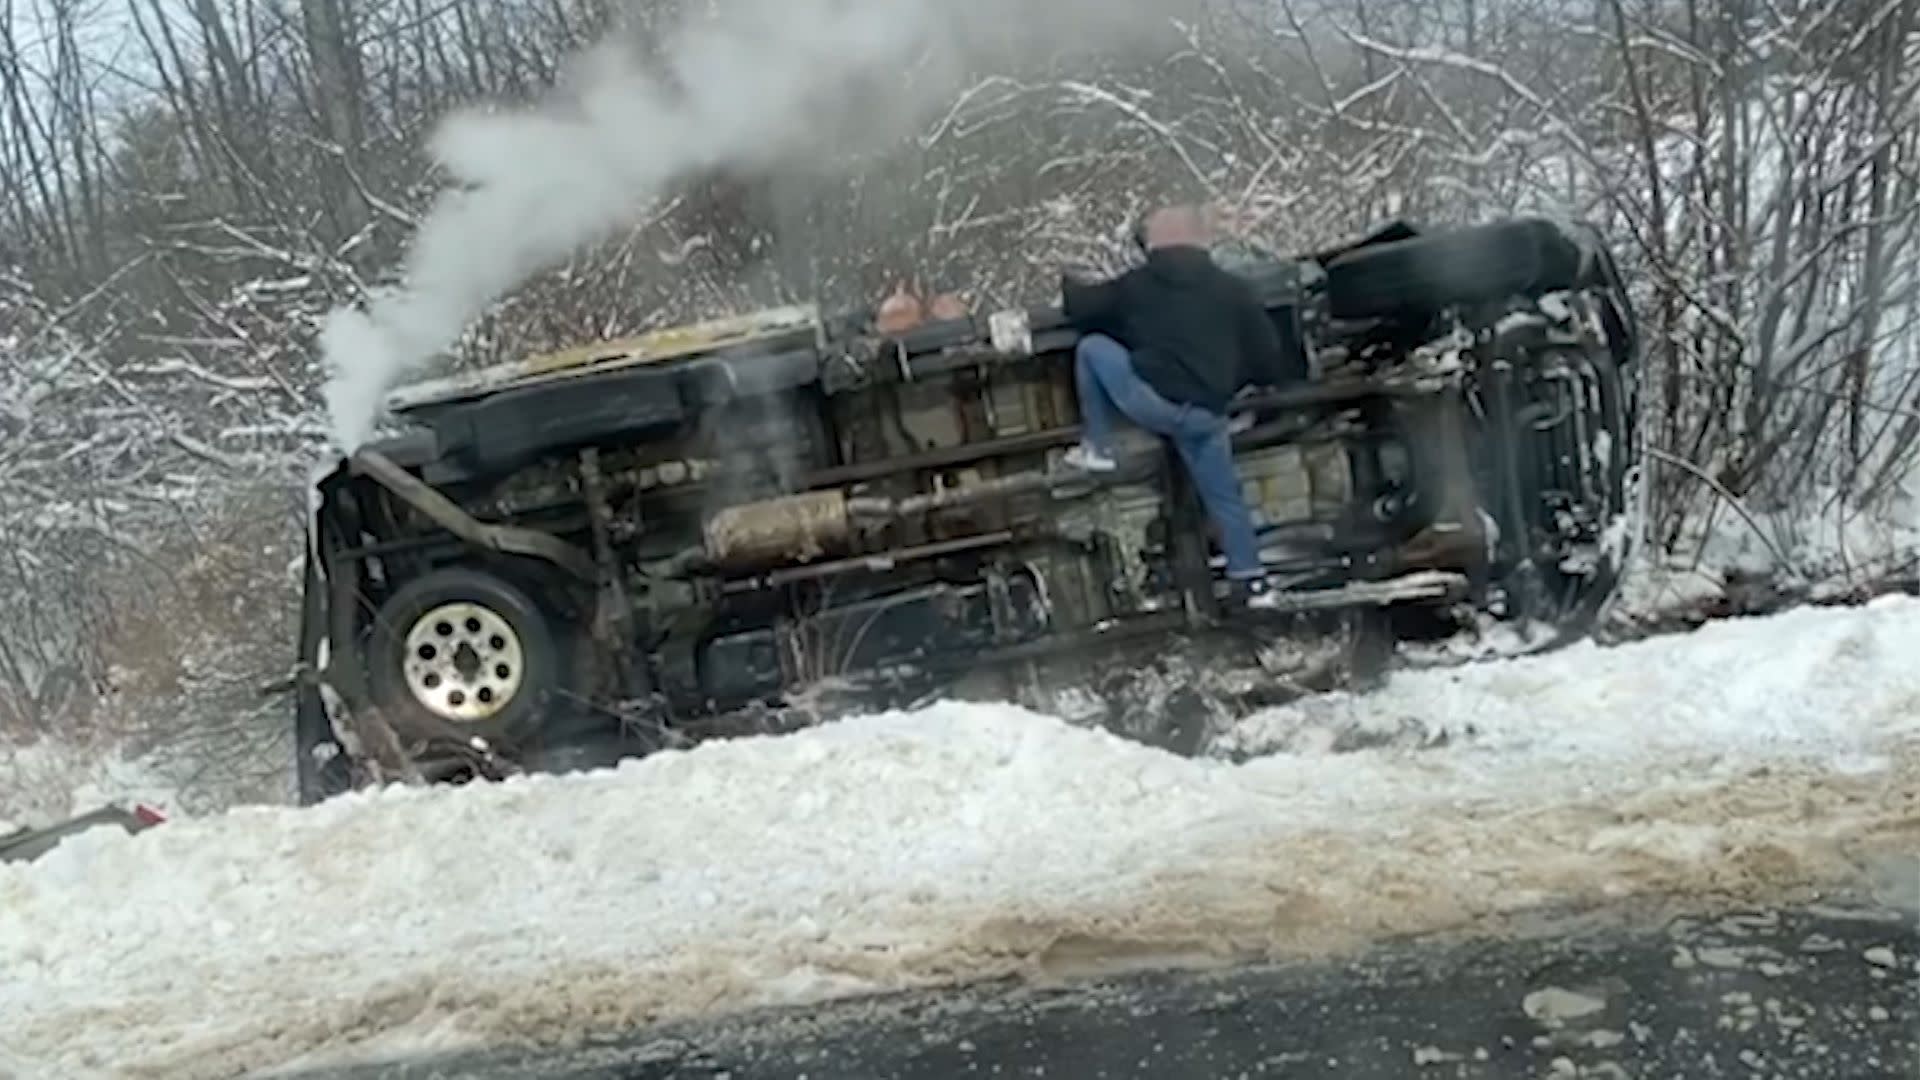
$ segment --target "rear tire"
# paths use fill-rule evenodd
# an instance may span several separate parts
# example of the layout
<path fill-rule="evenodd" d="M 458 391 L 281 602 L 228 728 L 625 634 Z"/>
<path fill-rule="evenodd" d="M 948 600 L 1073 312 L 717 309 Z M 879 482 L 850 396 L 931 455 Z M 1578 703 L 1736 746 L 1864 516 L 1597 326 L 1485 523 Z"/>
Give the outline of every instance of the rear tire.
<path fill-rule="evenodd" d="M 1516 295 L 1531 296 L 1575 286 L 1583 272 L 1583 249 L 1567 233 L 1550 221 L 1529 219 L 1479 226 L 1364 247 L 1339 257 L 1328 266 L 1326 288 L 1332 317 L 1347 320 L 1428 315 L 1452 305 L 1492 302 Z"/>
<path fill-rule="evenodd" d="M 565 688 L 567 667 L 547 616 L 527 591 L 497 575 L 466 568 L 451 568 L 430 573 L 403 585 L 379 610 L 368 645 L 369 686 L 375 703 L 402 736 L 478 736 L 494 744 L 516 740 L 537 729 L 548 709 Z"/>

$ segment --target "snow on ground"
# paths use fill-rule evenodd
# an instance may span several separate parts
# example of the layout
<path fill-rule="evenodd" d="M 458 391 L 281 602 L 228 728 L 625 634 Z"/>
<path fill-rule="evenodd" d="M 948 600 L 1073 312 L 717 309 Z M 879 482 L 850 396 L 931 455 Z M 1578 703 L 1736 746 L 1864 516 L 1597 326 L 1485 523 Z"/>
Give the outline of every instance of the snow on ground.
<path fill-rule="evenodd" d="M 23 746 L 0 745 L 0 819 L 41 827 L 112 802 L 127 806 L 143 803 L 170 814 L 179 807 L 179 764 L 169 767 L 156 755 L 127 755 L 122 747 L 110 744 L 76 744 L 48 738 Z"/>
<path fill-rule="evenodd" d="M 0 818 L 40 827 L 109 804 L 150 806 L 168 815 L 205 813 L 237 805 L 293 802 L 290 705 L 285 697 L 262 701 L 250 685 L 244 698 L 232 692 L 234 664 L 222 671 L 215 693 L 175 692 L 154 696 L 132 693 L 99 701 L 89 724 L 61 726 L 26 743 L 0 737 Z"/>
<path fill-rule="evenodd" d="M 1878 582 L 1912 577 L 1920 572 L 1920 497 L 1899 493 L 1872 510 L 1853 510 L 1837 491 L 1815 489 L 1794 505 L 1765 511 L 1748 508 L 1744 514 L 1725 505 L 1707 506 L 1689 517 L 1689 527 L 1670 554 L 1656 555 L 1642 545 L 1613 605 L 1616 614 L 1627 621 L 1657 621 L 1665 615 L 1690 615 L 1724 596 L 1731 578 L 1767 580 L 1819 599 L 1851 595 Z M 1916 463 L 1916 486 L 1920 486 L 1920 463 Z"/>
<path fill-rule="evenodd" d="M 1920 843 L 1920 604 L 1898 597 L 1867 606 L 1712 625 L 1690 636 L 1397 677 L 1377 697 L 1318 699 L 1247 720 L 1221 748 L 1284 750 L 1243 764 L 1179 758 L 1012 707 L 955 704 L 851 720 L 792 736 L 707 745 L 588 776 L 532 778 L 476 788 L 359 793 L 310 810 L 255 808 L 170 823 L 132 838 L 106 829 L 77 838 L 34 865 L 0 868 L 0 1064 L 26 1076 L 224 1076 L 363 1050 L 615 1034 L 663 1018 L 1006 975 L 1061 976 L 1132 964 L 1330 953 L 1399 933 L 1465 928 L 1543 904 L 1692 889 L 1752 896 L 1845 873 L 1852 855 Z M 1330 755 L 1343 741 L 1375 748 Z"/>

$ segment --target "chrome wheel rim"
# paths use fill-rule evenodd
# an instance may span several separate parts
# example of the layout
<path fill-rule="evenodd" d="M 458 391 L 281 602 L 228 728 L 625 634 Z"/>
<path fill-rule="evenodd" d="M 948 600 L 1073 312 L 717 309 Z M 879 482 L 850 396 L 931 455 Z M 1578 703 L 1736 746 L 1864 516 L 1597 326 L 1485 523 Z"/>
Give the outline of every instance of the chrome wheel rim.
<path fill-rule="evenodd" d="M 405 639 L 406 654 L 402 666 L 407 687 L 417 703 L 432 714 L 450 722 L 468 724 L 494 717 L 518 695 L 525 679 L 525 659 L 522 641 L 506 618 L 484 605 L 459 601 L 434 608 L 416 619 Z"/>

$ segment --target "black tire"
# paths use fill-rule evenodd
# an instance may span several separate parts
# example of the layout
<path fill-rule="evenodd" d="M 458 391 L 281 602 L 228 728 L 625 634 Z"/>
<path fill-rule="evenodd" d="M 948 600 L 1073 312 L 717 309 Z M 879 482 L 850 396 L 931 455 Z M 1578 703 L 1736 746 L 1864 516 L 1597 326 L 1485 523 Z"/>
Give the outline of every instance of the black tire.
<path fill-rule="evenodd" d="M 1560 227 L 1547 220 L 1524 219 L 1456 230 L 1361 248 L 1338 258 L 1328 266 L 1326 288 L 1332 317 L 1347 320 L 1429 315 L 1451 305 L 1495 302 L 1516 295 L 1531 296 L 1575 286 L 1587 269 L 1582 247 Z"/>
<path fill-rule="evenodd" d="M 478 735 L 496 744 L 515 741 L 538 728 L 547 712 L 569 683 L 568 666 L 547 615 L 525 590 L 500 576 L 466 568 L 451 568 L 430 573 L 403 585 L 379 610 L 368 643 L 369 687 L 375 703 L 400 734 L 416 736 Z M 472 605 L 493 614 L 510 629 L 519 657 L 519 674 L 512 693 L 488 715 L 457 719 L 428 707 L 410 684 L 407 663 L 414 654 L 408 637 L 428 614 L 447 605 Z"/>

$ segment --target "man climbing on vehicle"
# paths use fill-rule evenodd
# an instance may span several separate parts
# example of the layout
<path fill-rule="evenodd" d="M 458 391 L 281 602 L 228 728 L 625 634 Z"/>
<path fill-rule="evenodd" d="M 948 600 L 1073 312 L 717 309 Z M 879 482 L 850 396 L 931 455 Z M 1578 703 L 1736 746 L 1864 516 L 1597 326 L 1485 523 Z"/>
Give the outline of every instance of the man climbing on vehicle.
<path fill-rule="evenodd" d="M 1228 405 L 1247 384 L 1285 385 L 1305 377 L 1301 358 L 1288 356 L 1267 314 L 1247 285 L 1215 264 L 1208 250 L 1208 225 L 1198 208 L 1179 206 L 1160 209 L 1147 218 L 1138 238 L 1148 255 L 1144 264 L 1109 282 L 1091 283 L 1063 276 L 1064 313 L 1084 335 L 1076 352 L 1076 376 L 1084 429 L 1082 442 L 1068 451 L 1066 464 L 1094 475 L 1115 470 L 1111 438 L 1119 415 L 1173 442 L 1219 535 L 1234 600 L 1258 611 L 1276 605 L 1262 565 L 1253 518 L 1244 499 L 1231 448 Z"/>

